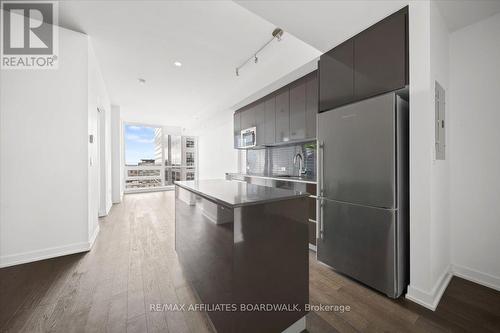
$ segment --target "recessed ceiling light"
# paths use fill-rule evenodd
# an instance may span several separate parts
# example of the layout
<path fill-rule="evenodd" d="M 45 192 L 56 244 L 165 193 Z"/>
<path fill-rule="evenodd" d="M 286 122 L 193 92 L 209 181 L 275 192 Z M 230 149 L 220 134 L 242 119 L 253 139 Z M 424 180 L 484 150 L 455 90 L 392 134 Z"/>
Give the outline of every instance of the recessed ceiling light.
<path fill-rule="evenodd" d="M 144 85 L 146 82 L 146 80 L 142 78 L 139 78 L 138 80 L 139 84 Z"/>
<path fill-rule="evenodd" d="M 181 67 L 182 65 L 182 63 L 178 61 L 175 61 L 174 64 L 176 67 Z"/>

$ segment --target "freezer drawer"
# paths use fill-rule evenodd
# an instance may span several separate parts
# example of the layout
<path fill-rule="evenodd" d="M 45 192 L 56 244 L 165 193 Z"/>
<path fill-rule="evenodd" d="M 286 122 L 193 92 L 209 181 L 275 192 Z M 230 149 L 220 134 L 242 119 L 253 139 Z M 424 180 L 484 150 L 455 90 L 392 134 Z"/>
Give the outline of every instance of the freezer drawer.
<path fill-rule="evenodd" d="M 402 291 L 398 288 L 397 275 L 396 253 L 397 211 L 389 209 L 382 209 L 350 204 L 324 199 L 322 210 L 323 237 L 318 238 L 317 245 L 318 249 L 317 256 L 318 260 L 330 266 L 336 270 L 380 291 L 391 297 L 398 297 Z"/>
<path fill-rule="evenodd" d="M 318 139 L 322 148 L 319 153 L 322 160 L 320 173 L 323 196 L 333 200 L 349 202 L 369 206 L 388 208 L 396 208 L 396 131 L 395 94 L 390 93 L 318 114 Z"/>

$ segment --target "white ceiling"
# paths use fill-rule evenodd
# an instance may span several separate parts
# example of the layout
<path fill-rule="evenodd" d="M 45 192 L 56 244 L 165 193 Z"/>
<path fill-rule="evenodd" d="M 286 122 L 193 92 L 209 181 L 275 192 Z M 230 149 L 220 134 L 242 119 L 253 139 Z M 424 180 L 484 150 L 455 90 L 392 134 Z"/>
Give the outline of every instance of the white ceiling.
<path fill-rule="evenodd" d="M 260 54 L 258 65 L 251 63 L 241 70 L 241 76 L 236 78 L 234 70 L 270 38 L 275 26 L 233 2 L 226 1 L 60 1 L 59 20 L 61 26 L 86 33 L 90 36 L 113 104 L 120 105 L 124 120 L 156 124 L 175 125 L 187 127 L 192 123 L 219 111 L 228 109 L 245 98 L 319 56 L 319 51 L 286 32 L 281 42 L 274 42 Z M 145 78 L 146 84 L 140 85 L 137 78 Z M 174 61 L 183 62 L 180 68 L 173 65 Z"/>
<path fill-rule="evenodd" d="M 269 21 L 280 26 L 302 40 L 322 51 L 327 51 L 385 17 L 409 4 L 411 0 L 363 0 L 307 1 L 303 0 L 289 1 L 272 0 L 268 1 L 234 0 L 239 4 Z M 500 12 L 500 0 L 438 0 L 437 3 L 442 14 L 448 25 L 449 29 L 453 31 L 479 21 Z"/>
<path fill-rule="evenodd" d="M 61 25 L 90 35 L 113 104 L 121 105 L 124 120 L 155 124 L 176 125 L 188 128 L 204 122 L 218 112 L 229 111 L 257 97 L 278 84 L 282 84 L 314 66 L 314 61 L 319 55 L 408 4 L 409 0 L 381 0 L 289 1 L 281 0 L 259 1 L 238 0 L 232 1 L 60 1 L 59 20 Z M 500 0 L 438 0 L 439 8 L 452 31 L 485 18 L 500 11 Z M 286 31 L 283 41 L 273 43 L 261 53 L 258 65 L 250 63 L 242 70 L 240 78 L 235 76 L 234 69 L 271 37 L 271 33 L 277 25 Z M 182 62 L 183 66 L 179 68 L 173 65 L 174 60 Z M 138 85 L 138 78 L 145 78 L 146 85 Z"/>
<path fill-rule="evenodd" d="M 323 52 L 327 51 L 382 19 L 390 14 L 407 5 L 408 1 L 396 0 L 375 1 L 371 0 L 361 0 L 309 1 L 300 0 L 292 1 L 271 0 L 267 1 L 254 1 L 236 0 L 237 3 L 269 21 L 279 25 L 286 31 L 293 33 L 297 37 Z"/>
<path fill-rule="evenodd" d="M 479 21 L 500 12 L 500 0 L 457 0 L 453 1 L 447 0 L 438 0 L 437 3 L 439 7 L 441 14 L 447 23 L 448 27 L 450 31 L 455 31 L 469 25 Z"/>

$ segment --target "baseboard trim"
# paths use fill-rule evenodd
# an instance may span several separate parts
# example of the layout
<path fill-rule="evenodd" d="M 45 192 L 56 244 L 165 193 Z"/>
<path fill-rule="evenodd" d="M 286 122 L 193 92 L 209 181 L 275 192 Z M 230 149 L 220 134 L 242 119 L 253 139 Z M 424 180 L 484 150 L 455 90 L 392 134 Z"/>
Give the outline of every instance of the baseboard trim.
<path fill-rule="evenodd" d="M 495 290 L 500 291 L 500 278 L 493 276 L 489 274 L 480 272 L 473 269 L 458 265 L 453 265 L 452 267 L 453 275 L 484 286 Z"/>
<path fill-rule="evenodd" d="M 107 202 L 106 209 L 106 214 L 107 216 L 110 212 L 113 205 L 112 201 L 108 201 L 110 202 Z"/>
<path fill-rule="evenodd" d="M 429 293 L 416 287 L 409 285 L 407 293 L 405 297 L 410 300 L 433 311 L 435 310 L 451 279 L 453 275 L 452 272 L 450 265 L 444 272 L 438 281 Z"/>
<path fill-rule="evenodd" d="M 434 311 L 438 304 L 452 277 L 456 276 L 489 288 L 500 291 L 500 278 L 493 276 L 489 274 L 480 272 L 470 268 L 458 265 L 450 265 L 443 275 L 434 287 L 430 293 L 419 289 L 410 285 L 408 287 L 406 298 L 418 304 Z"/>
<path fill-rule="evenodd" d="M 96 240 L 100 230 L 99 224 L 98 224 L 94 231 L 94 232 L 90 238 L 88 244 L 88 250 L 90 250 L 93 246 Z"/>
<path fill-rule="evenodd" d="M 85 252 L 89 251 L 89 242 L 84 242 L 57 247 L 53 247 L 35 251 L 26 252 L 19 254 L 9 255 L 0 257 L 0 268 L 23 264 L 58 257 L 78 253 Z"/>
<path fill-rule="evenodd" d="M 99 210 L 98 215 L 99 218 L 104 217 L 106 217 L 109 213 L 111 209 L 113 203 L 111 202 L 110 201 L 108 206 L 108 204 L 106 204 L 105 211 Z"/>
<path fill-rule="evenodd" d="M 52 247 L 40 250 L 26 252 L 18 254 L 4 256 L 0 256 L 0 268 L 18 265 L 37 261 L 49 259 L 57 257 L 90 251 L 96 240 L 100 229 L 98 224 L 88 242 L 84 242 L 72 244 L 56 247 Z"/>

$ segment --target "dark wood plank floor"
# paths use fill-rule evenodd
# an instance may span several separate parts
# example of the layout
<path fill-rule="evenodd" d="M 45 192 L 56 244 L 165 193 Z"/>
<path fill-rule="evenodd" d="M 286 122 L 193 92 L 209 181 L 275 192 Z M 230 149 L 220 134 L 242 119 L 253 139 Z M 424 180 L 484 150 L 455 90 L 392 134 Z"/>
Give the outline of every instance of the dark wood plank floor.
<path fill-rule="evenodd" d="M 113 207 L 110 215 L 100 221 L 101 231 L 92 251 L 23 265 L 0 269 L 0 330 L 12 332 L 212 332 L 203 312 L 152 312 L 149 308 L 150 304 L 163 303 L 196 303 L 196 297 L 184 278 L 173 249 L 174 235 L 174 210 L 173 191 L 141 194 L 126 195 L 123 203 Z M 311 251 L 310 270 L 310 304 L 332 304 L 350 306 L 350 312 L 338 312 L 319 311 L 308 314 L 308 332 L 500 332 L 500 293 L 458 278 L 453 278 L 437 310 L 433 313 L 403 298 L 391 300 L 338 274 L 315 260 Z"/>

